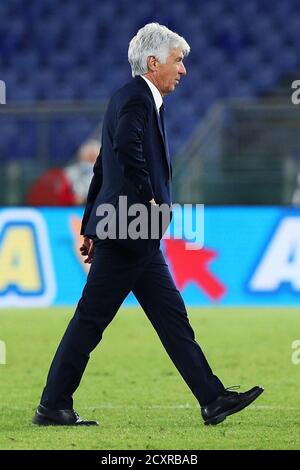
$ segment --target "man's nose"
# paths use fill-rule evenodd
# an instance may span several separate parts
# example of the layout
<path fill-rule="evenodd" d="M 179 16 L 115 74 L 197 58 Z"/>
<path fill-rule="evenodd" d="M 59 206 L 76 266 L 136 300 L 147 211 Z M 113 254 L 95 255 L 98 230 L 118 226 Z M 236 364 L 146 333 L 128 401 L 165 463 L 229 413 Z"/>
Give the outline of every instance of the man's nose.
<path fill-rule="evenodd" d="M 181 63 L 181 67 L 179 71 L 180 74 L 186 75 L 187 73 L 186 69 L 183 63 Z"/>

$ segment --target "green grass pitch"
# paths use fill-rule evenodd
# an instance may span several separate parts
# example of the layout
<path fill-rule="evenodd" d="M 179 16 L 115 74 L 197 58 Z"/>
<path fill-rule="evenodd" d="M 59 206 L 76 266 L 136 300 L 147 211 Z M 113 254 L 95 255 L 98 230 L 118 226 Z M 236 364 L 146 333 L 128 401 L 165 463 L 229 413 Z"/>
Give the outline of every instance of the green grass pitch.
<path fill-rule="evenodd" d="M 81 384 L 74 398 L 74 407 L 83 417 L 100 420 L 99 428 L 37 427 L 31 424 L 31 419 L 39 399 L 51 359 L 73 311 L 69 308 L 32 309 L 0 309 L 0 340 L 5 341 L 7 364 L 0 364 L 0 449 L 147 449 L 184 450 L 195 449 L 300 449 L 300 365 L 291 364 L 292 342 L 300 337 L 300 312 L 296 309 L 244 308 L 223 308 L 189 309 L 190 320 L 197 337 L 213 368 L 227 386 L 241 384 L 243 390 L 258 384 L 265 386 L 265 392 L 254 404 L 215 427 L 204 426 L 195 399 L 170 361 L 142 310 L 138 308 L 122 308 L 104 334 L 103 340 L 93 353 Z"/>

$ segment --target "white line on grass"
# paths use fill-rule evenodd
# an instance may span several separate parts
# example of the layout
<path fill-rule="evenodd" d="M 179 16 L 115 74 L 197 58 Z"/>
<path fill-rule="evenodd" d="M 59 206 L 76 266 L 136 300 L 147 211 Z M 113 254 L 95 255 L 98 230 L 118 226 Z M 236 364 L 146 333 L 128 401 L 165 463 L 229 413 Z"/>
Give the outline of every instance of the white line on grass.
<path fill-rule="evenodd" d="M 91 406 L 80 407 L 81 410 L 86 410 L 109 409 L 169 409 L 198 409 L 199 405 L 182 404 L 176 405 L 132 405 L 116 404 L 106 403 L 106 404 Z M 254 405 L 254 404 L 249 407 L 250 408 L 258 410 L 272 410 L 295 411 L 300 411 L 300 407 L 295 407 L 289 406 L 289 407 L 282 405 L 275 406 L 271 405 Z M 3 406 L 2 410 L 7 409 L 19 411 L 29 410 L 33 411 L 37 408 L 33 407 L 19 407 Z"/>
<path fill-rule="evenodd" d="M 87 407 L 83 407 L 82 410 L 106 409 L 194 409 L 198 409 L 199 405 L 182 404 L 180 405 L 151 405 L 147 406 L 139 405 L 130 405 L 126 406 L 122 405 L 106 404 L 94 406 Z M 291 407 L 293 406 L 288 407 L 283 405 L 282 406 L 262 405 L 250 405 L 249 409 L 277 410 L 300 411 L 300 407 Z"/>

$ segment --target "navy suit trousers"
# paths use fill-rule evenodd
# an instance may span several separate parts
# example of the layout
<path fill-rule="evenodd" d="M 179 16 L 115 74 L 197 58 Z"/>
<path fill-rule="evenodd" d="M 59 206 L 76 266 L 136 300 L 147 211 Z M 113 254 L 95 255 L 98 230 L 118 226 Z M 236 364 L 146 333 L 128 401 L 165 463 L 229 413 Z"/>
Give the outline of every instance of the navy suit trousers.
<path fill-rule="evenodd" d="M 79 384 L 92 351 L 100 341 L 105 329 L 113 319 L 125 298 L 132 291 L 155 329 L 163 345 L 174 364 L 202 407 L 211 402 L 224 390 L 224 386 L 213 373 L 199 345 L 195 340 L 195 336 L 189 322 L 183 300 L 175 285 L 157 240 L 157 248 L 150 254 L 138 256 L 118 245 L 117 241 L 97 239 L 94 244 L 95 248 L 94 257 L 84 290 L 74 315 L 68 326 L 52 362 L 41 401 L 44 406 L 54 409 L 69 409 L 73 407 L 73 395 Z"/>

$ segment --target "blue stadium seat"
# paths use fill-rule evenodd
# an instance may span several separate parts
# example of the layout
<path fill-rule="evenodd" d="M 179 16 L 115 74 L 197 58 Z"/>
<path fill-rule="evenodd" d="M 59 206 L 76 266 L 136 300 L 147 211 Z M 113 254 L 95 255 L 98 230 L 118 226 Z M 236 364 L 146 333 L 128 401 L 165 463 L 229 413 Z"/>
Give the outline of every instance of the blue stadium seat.
<path fill-rule="evenodd" d="M 18 121 L 18 129 L 17 138 L 12 144 L 9 149 L 10 153 L 9 155 L 11 159 L 30 159 L 37 154 L 37 146 L 38 142 L 37 135 L 37 122 Z"/>
<path fill-rule="evenodd" d="M 177 0 L 170 6 L 165 2 L 151 2 L 142 0 L 133 5 L 131 0 L 62 0 L 42 0 L 29 2 L 25 0 L 0 1 L 0 78 L 7 83 L 7 98 L 12 102 L 33 103 L 40 100 L 67 101 L 80 99 L 88 101 L 108 100 L 112 92 L 130 78 L 130 68 L 127 59 L 128 42 L 139 27 L 150 21 L 160 21 L 175 29 L 191 43 L 191 55 L 185 61 L 189 73 L 178 88 L 176 96 L 168 98 L 169 129 L 175 150 L 197 122 L 216 100 L 226 96 L 253 97 L 266 93 L 279 83 L 284 74 L 297 70 L 300 66 L 298 47 L 300 36 L 300 0 L 254 0 L 247 2 L 232 0 Z M 80 138 L 84 136 L 89 126 L 75 124 L 70 130 L 61 128 L 59 133 L 53 133 L 53 157 L 69 158 L 77 142 L 72 141 L 75 127 Z M 23 146 L 19 145 L 19 155 L 29 153 L 27 146 L 34 145 L 32 136 L 25 139 Z M 0 136 L 0 147 L 3 141 L 9 146 L 11 131 L 3 131 Z"/>
<path fill-rule="evenodd" d="M 28 74 L 33 75 L 39 67 L 39 59 L 36 53 L 31 51 L 24 52 L 24 51 L 18 53 L 13 56 L 11 64 L 14 69 L 18 71 L 18 75 L 21 76 L 28 76 Z"/>
<path fill-rule="evenodd" d="M 55 70 L 55 72 L 59 75 L 65 76 L 65 74 L 73 72 L 74 68 L 76 64 L 76 57 L 73 52 L 69 51 L 59 51 L 54 54 L 51 57 L 48 63 L 51 70 Z"/>
<path fill-rule="evenodd" d="M 272 66 L 265 65 L 257 70 L 255 74 L 253 76 L 253 83 L 257 93 L 260 94 L 267 92 L 270 88 L 274 87 L 274 86 L 278 80 L 278 78 Z"/>
<path fill-rule="evenodd" d="M 48 98 L 51 94 L 52 89 L 56 87 L 57 85 L 55 72 L 53 70 L 49 69 L 43 69 L 45 70 L 41 70 L 36 74 L 35 75 L 33 81 L 36 94 L 39 100 L 43 100 Z"/>
<path fill-rule="evenodd" d="M 238 75 L 241 76 L 245 76 L 250 75 L 256 71 L 259 66 L 262 59 L 261 60 L 261 55 L 259 51 L 255 48 L 254 47 L 250 47 L 241 52 L 238 58 L 236 66 L 238 71 Z"/>
<path fill-rule="evenodd" d="M 10 103 L 25 103 L 29 104 L 34 102 L 37 101 L 38 97 L 36 92 L 33 88 L 19 84 L 19 86 L 17 86 L 12 90 L 8 89 L 7 96 L 7 102 Z"/>
<path fill-rule="evenodd" d="M 52 89 L 51 98 L 52 100 L 56 101 L 60 101 L 69 102 L 74 101 L 77 97 L 76 90 L 69 84 L 57 84 L 57 86 Z"/>
<path fill-rule="evenodd" d="M 283 49 L 285 50 L 280 51 L 281 53 L 275 55 L 275 60 L 281 72 L 290 72 L 299 68 L 300 64 L 300 57 L 297 48 L 287 47 Z"/>
<path fill-rule="evenodd" d="M 8 119 L 6 117 L 4 121 L 3 117 L 0 121 L 1 132 L 0 145 L 0 156 L 4 156 L 7 158 L 11 157 L 12 159 L 14 158 L 13 149 L 14 142 L 18 139 L 18 127 L 15 121 L 11 121 Z"/>
<path fill-rule="evenodd" d="M 62 165 L 72 159 L 83 141 L 90 137 L 98 124 L 97 119 L 91 120 L 75 117 L 69 121 L 59 120 L 52 123 L 50 130 L 50 148 L 49 150 L 52 161 Z"/>

